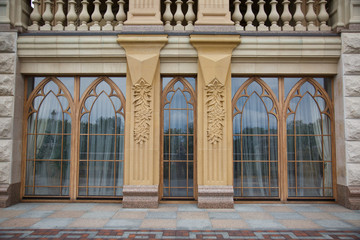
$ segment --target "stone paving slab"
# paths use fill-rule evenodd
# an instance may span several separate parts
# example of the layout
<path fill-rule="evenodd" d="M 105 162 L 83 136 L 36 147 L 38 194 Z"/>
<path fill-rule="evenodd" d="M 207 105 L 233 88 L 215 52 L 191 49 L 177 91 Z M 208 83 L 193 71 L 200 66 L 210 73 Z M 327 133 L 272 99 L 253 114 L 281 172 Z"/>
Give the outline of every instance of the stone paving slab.
<path fill-rule="evenodd" d="M 360 239 L 360 231 L 287 231 L 251 231 L 247 230 L 243 231 L 187 231 L 183 230 L 179 231 L 167 230 L 76 230 L 72 229 L 50 230 L 38 230 L 20 229 L 18 230 L 4 229 L 0 231 L 0 239 L 99 239 L 179 239 L 237 239 L 241 240 L 246 239 L 284 239 L 293 240 L 297 239 L 318 240 L 329 240 L 342 239 L 353 240 Z"/>
<path fill-rule="evenodd" d="M 360 229 L 360 211 L 347 209 L 337 204 L 236 204 L 234 209 L 199 209 L 196 204 L 162 204 L 156 209 L 142 209 L 122 208 L 122 204 L 90 203 L 21 203 L 10 207 L 0 209 L 0 229 L 86 229 L 108 229 L 137 230 L 141 229 L 154 230 L 182 230 L 186 231 L 199 230 L 203 231 L 214 230 L 311 230 L 336 230 L 340 231 Z"/>

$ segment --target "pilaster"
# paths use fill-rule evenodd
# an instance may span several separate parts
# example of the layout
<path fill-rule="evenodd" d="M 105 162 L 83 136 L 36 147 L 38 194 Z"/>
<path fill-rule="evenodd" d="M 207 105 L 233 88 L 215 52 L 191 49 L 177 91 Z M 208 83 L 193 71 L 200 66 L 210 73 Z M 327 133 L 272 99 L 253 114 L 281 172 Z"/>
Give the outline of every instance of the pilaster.
<path fill-rule="evenodd" d="M 161 18 L 160 4 L 160 0 L 145 1 L 143 0 L 132 0 L 130 1 L 129 2 L 129 9 L 127 19 L 128 20 L 123 23 L 126 25 L 163 25 Z"/>
<path fill-rule="evenodd" d="M 158 203 L 158 195 L 160 159 L 160 97 L 161 93 L 160 82 L 160 51 L 167 42 L 167 35 L 122 35 L 118 37 L 118 43 L 126 50 L 127 66 L 127 92 L 126 111 L 125 154 L 125 166 L 123 207 L 157 207 Z"/>
<path fill-rule="evenodd" d="M 240 42 L 240 37 L 232 35 L 191 35 L 190 43 L 197 49 L 198 55 L 198 95 L 197 99 L 198 119 L 197 117 L 198 131 L 197 155 L 198 163 L 198 205 L 203 208 L 220 207 L 233 207 L 233 187 L 232 140 L 231 82 L 231 58 L 233 50 Z"/>
<path fill-rule="evenodd" d="M 197 25 L 234 25 L 234 22 L 231 21 L 231 13 L 229 10 L 229 1 L 227 0 L 199 0 L 198 3 L 198 8 L 197 21 L 194 23 Z"/>

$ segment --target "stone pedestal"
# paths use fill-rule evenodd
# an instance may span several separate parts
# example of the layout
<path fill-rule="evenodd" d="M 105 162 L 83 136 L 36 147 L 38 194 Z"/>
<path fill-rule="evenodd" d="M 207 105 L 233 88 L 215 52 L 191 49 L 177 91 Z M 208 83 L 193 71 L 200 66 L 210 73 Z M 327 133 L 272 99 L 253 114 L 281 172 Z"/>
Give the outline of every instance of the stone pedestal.
<path fill-rule="evenodd" d="M 198 189 L 198 207 L 201 208 L 233 208 L 234 206 L 234 199 L 233 201 L 234 194 L 233 187 L 231 186 L 199 186 Z"/>
<path fill-rule="evenodd" d="M 126 25 L 163 25 L 161 19 L 160 4 L 160 0 L 145 1 L 143 0 L 133 0 L 129 1 L 129 9 L 127 19 L 124 23 Z"/>
<path fill-rule="evenodd" d="M 4 208 L 10 206 L 19 202 L 20 198 L 20 183 L 15 183 L 17 184 L 10 184 L 12 185 L 6 184 L 0 184 L 0 208 Z"/>
<path fill-rule="evenodd" d="M 157 208 L 158 206 L 158 186 L 156 185 L 150 186 L 146 185 L 140 186 L 142 185 L 125 185 L 123 191 L 123 208 Z"/>

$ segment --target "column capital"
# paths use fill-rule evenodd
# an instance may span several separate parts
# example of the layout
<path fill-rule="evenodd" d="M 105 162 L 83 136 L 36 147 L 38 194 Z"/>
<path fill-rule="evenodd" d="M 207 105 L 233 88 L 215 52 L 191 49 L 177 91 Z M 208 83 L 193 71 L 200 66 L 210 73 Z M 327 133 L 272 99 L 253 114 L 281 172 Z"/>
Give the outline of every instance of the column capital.
<path fill-rule="evenodd" d="M 231 19 L 231 13 L 229 10 L 229 1 L 227 0 L 217 0 L 215 4 L 213 0 L 199 0 L 198 3 L 198 12 L 197 21 L 194 23 L 197 25 L 234 25 L 234 23 Z"/>

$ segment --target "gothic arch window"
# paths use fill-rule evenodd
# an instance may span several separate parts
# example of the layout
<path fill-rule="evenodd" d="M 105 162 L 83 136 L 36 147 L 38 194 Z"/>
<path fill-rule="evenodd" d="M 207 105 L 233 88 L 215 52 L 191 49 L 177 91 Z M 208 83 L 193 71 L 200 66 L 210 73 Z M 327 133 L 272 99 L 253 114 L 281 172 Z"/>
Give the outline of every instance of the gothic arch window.
<path fill-rule="evenodd" d="M 195 122 L 196 110 L 195 85 L 195 78 L 190 78 L 177 77 L 173 78 L 163 78 L 162 109 L 162 137 L 163 141 L 162 154 L 162 194 L 163 198 L 186 198 L 191 199 L 195 197 L 195 191 L 194 193 L 196 179 L 195 170 L 195 156 L 196 126 Z"/>
<path fill-rule="evenodd" d="M 109 78 L 101 77 L 93 82 L 87 89 L 81 99 L 80 118 L 80 141 L 79 164 L 79 186 L 78 193 L 79 197 L 100 196 L 122 196 L 123 180 L 124 144 L 125 106 L 125 98 L 120 90 Z"/>
<path fill-rule="evenodd" d="M 243 84 L 238 88 L 234 95 L 232 103 L 233 113 L 233 150 L 234 172 L 234 194 L 235 198 L 244 197 L 279 197 L 279 187 L 278 174 L 279 165 L 278 152 L 278 117 L 279 109 L 276 95 L 268 85 L 261 78 L 251 78 L 242 82 Z"/>
<path fill-rule="evenodd" d="M 57 78 L 53 77 L 47 78 L 37 78 L 31 90 L 34 89 L 29 96 L 25 106 L 25 118 L 27 121 L 26 137 L 24 143 L 26 147 L 25 160 L 25 185 L 23 195 L 28 197 L 35 196 L 69 196 L 70 174 L 71 144 L 73 111 L 74 108 L 71 89 L 68 90 L 64 84 Z M 70 78 L 65 81 L 71 87 L 73 79 Z"/>
<path fill-rule="evenodd" d="M 333 117 L 331 98 L 322 86 L 315 79 L 309 78 L 303 78 L 295 84 L 293 88 L 289 93 L 285 103 L 286 109 L 287 156 L 288 178 L 288 197 L 333 197 L 333 181 L 332 172 L 333 167 L 331 126 Z"/>

